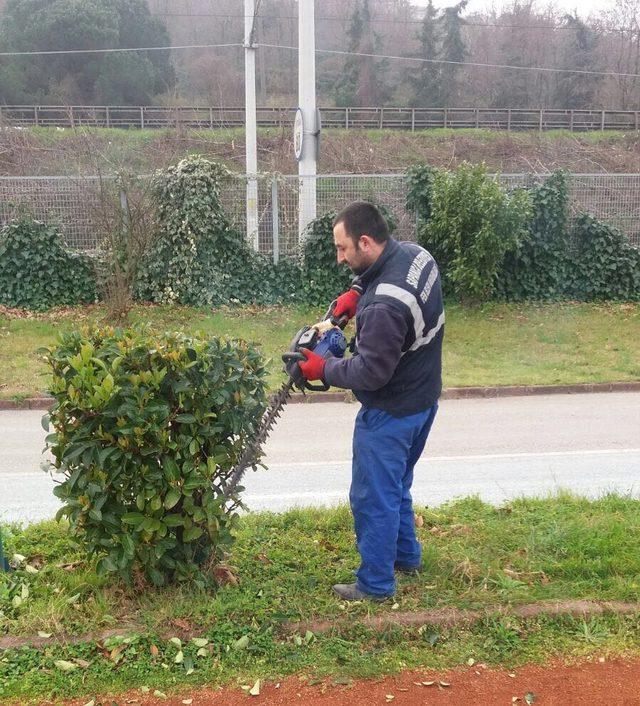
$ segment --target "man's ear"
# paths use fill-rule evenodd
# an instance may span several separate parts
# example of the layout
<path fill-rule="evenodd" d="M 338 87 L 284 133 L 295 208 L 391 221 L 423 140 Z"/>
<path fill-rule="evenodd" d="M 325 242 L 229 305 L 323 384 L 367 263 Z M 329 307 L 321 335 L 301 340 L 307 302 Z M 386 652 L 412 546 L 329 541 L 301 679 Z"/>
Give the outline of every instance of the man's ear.
<path fill-rule="evenodd" d="M 371 248 L 372 243 L 372 239 L 370 236 L 366 235 L 362 235 L 359 240 L 360 246 L 363 249 L 367 250 Z"/>

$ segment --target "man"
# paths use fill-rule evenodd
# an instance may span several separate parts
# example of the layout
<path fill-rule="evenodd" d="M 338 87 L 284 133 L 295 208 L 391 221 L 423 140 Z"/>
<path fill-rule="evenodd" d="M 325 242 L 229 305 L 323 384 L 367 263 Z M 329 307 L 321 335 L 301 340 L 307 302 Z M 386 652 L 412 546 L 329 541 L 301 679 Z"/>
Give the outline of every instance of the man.
<path fill-rule="evenodd" d="M 419 245 L 390 239 L 387 223 L 375 206 L 366 202 L 354 202 L 335 217 L 333 231 L 338 263 L 346 263 L 356 276 L 352 288 L 338 298 L 333 316 L 356 317 L 356 349 L 353 356 L 347 359 L 323 358 L 309 350 L 302 351 L 307 359 L 299 365 L 307 380 L 322 380 L 331 385 L 352 390 L 362 405 L 355 422 L 350 500 L 361 562 L 354 584 L 335 584 L 334 591 L 344 600 L 384 600 L 395 592 L 394 570 L 410 573 L 419 572 L 421 565 L 421 546 L 416 538 L 411 493 L 414 467 L 422 452 L 436 414 L 441 387 L 441 357 L 444 328 L 444 313 L 439 271 L 433 257 Z"/>

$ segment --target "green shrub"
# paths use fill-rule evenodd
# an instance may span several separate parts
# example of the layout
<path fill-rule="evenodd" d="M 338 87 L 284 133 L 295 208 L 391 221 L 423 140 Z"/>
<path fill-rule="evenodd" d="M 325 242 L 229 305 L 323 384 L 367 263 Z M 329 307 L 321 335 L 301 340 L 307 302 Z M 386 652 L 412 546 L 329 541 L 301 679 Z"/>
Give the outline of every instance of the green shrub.
<path fill-rule="evenodd" d="M 582 214 L 576 220 L 573 227 L 573 239 L 578 249 L 572 255 L 568 291 L 572 297 L 581 300 L 640 300 L 640 250 L 632 246 L 625 234 L 613 227 L 598 220 L 589 214 Z"/>
<path fill-rule="evenodd" d="M 64 504 L 58 515 L 69 517 L 72 531 L 90 553 L 97 556 L 99 573 L 116 572 L 127 581 L 141 572 L 155 585 L 199 575 L 198 567 L 217 558 L 230 541 L 239 497 L 226 498 L 221 488 L 257 425 L 266 406 L 265 371 L 260 355 L 246 343 L 174 334 L 153 334 L 148 331 L 102 329 L 64 334 L 58 345 L 43 352 L 53 377 L 50 390 L 56 401 L 48 417 L 54 430 L 46 439 L 54 458 L 54 466 L 65 478 L 54 491 Z"/>
<path fill-rule="evenodd" d="M 496 289 L 501 298 L 518 301 L 525 300 L 548 300 L 561 298 L 565 294 L 569 272 L 568 188 L 566 174 L 560 170 L 555 172 L 542 184 L 530 189 L 532 213 L 523 238 L 514 251 L 507 253 L 499 273 Z"/>
<path fill-rule="evenodd" d="M 515 249 L 522 238 L 530 209 L 529 195 L 521 188 L 509 194 L 492 178 L 487 175 L 485 166 L 463 163 L 453 172 L 438 171 L 431 179 L 424 179 L 429 198 L 430 214 L 428 220 L 421 219 L 418 228 L 418 241 L 432 253 L 437 260 L 447 290 L 464 302 L 475 303 L 485 301 L 493 295 L 499 267 L 508 251 Z"/>
<path fill-rule="evenodd" d="M 97 299 L 95 271 L 88 256 L 69 251 L 65 246 L 61 236 L 54 228 L 32 220 L 23 219 L 10 222 L 0 232 L 0 304 L 10 307 L 41 311 L 57 306 L 66 306 L 93 302 Z"/>
<path fill-rule="evenodd" d="M 244 234 L 232 226 L 221 203 L 221 186 L 233 176 L 223 167 L 200 156 L 191 156 L 155 175 L 152 190 L 158 211 L 159 232 L 140 268 L 136 289 L 137 297 L 156 302 L 200 306 L 249 303 L 273 304 L 291 301 L 298 293 L 300 284 L 298 263 L 283 259 L 277 266 L 253 250 L 246 241 Z"/>
<path fill-rule="evenodd" d="M 405 206 L 407 211 L 414 213 L 424 222 L 428 220 L 431 214 L 433 187 L 433 183 L 438 170 L 428 165 L 420 164 L 409 168 L 407 172 L 407 194 Z"/>

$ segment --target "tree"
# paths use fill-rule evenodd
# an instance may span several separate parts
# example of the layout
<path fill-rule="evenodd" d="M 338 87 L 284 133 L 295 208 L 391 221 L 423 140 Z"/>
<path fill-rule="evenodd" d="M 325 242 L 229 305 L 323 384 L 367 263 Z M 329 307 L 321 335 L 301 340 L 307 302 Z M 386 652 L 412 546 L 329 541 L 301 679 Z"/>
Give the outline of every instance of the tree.
<path fill-rule="evenodd" d="M 444 61 L 459 63 L 443 63 L 441 67 L 441 94 L 443 105 L 452 107 L 459 99 L 458 75 L 461 68 L 460 63 L 464 62 L 467 56 L 467 50 L 462 35 L 462 28 L 465 20 L 461 17 L 461 13 L 466 7 L 469 0 L 461 0 L 458 4 L 444 9 L 442 16 L 442 42 L 440 58 Z"/>
<path fill-rule="evenodd" d="M 442 65 L 425 61 L 416 69 L 412 73 L 409 78 L 413 91 L 413 104 L 420 107 L 440 107 L 442 103 Z M 440 48 L 441 42 L 437 11 L 434 8 L 432 0 L 429 0 L 418 37 L 420 44 L 420 58 L 431 59 L 437 59 L 440 55 Z"/>
<path fill-rule="evenodd" d="M 369 56 L 347 56 L 341 76 L 335 87 L 335 100 L 338 105 L 347 106 L 373 106 L 383 104 L 387 98 L 388 94 L 384 76 L 388 67 L 386 62 L 373 59 Z M 350 22 L 348 33 L 349 40 L 348 51 L 360 54 L 373 54 L 378 53 L 381 47 L 381 36 L 372 31 L 369 0 L 357 0 Z"/>
<path fill-rule="evenodd" d="M 7 60 L 0 68 L 0 93 L 6 102 L 32 102 L 133 103 L 142 104 L 149 103 L 154 95 L 165 90 L 172 85 L 175 77 L 166 51 L 108 54 L 68 54 L 18 57 Z M 151 16 L 145 0 L 7 0 L 0 31 L 0 46 L 6 51 L 70 50 L 165 46 L 170 44 L 169 35 L 163 24 Z"/>
<path fill-rule="evenodd" d="M 561 66 L 584 71 L 599 71 L 597 55 L 598 39 L 597 34 L 575 15 L 565 15 L 565 25 L 571 29 L 570 38 L 565 42 Z M 556 95 L 555 104 L 563 107 L 576 109 L 593 107 L 594 98 L 602 77 L 591 74 L 565 73 L 558 76 L 556 87 Z"/>

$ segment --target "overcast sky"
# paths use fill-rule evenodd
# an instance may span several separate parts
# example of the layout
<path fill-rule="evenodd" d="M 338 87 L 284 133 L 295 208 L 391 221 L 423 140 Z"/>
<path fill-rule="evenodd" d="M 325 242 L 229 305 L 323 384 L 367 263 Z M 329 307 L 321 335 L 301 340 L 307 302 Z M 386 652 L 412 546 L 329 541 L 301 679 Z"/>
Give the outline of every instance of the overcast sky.
<path fill-rule="evenodd" d="M 588 17 L 591 12 L 608 9 L 613 6 L 613 0 L 555 0 L 551 3 L 545 2 L 538 2 L 540 8 L 546 7 L 549 3 L 557 7 L 570 12 L 577 9 L 578 13 L 581 17 Z M 499 8 L 506 3 L 499 0 L 470 0 L 465 13 L 477 11 L 489 8 L 493 5 L 494 7 Z M 434 0 L 434 5 L 439 8 L 449 6 L 455 3 L 456 0 Z M 423 6 L 427 5 L 427 0 L 413 0 L 414 5 Z"/>

